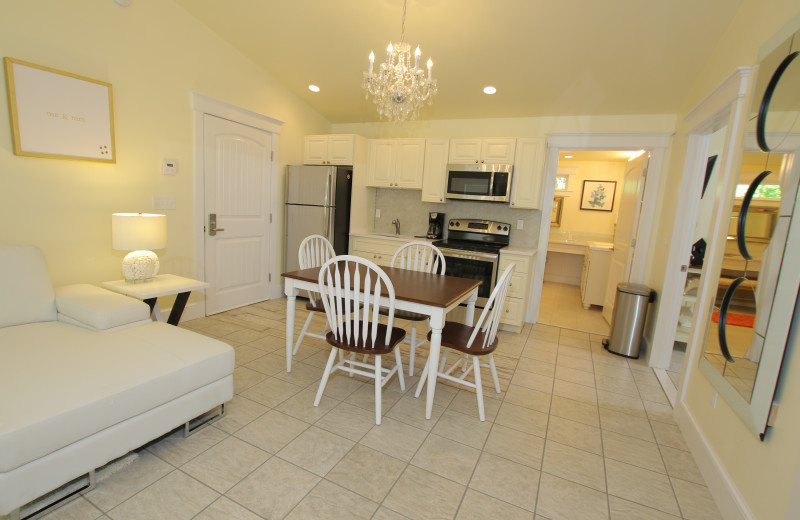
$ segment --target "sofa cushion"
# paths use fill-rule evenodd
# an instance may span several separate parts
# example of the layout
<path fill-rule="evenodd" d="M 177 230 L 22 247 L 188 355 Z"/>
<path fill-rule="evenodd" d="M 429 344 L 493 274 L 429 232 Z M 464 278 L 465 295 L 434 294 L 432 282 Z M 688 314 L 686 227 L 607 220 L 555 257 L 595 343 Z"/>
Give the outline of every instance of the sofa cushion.
<path fill-rule="evenodd" d="M 0 244 L 0 292 L 3 296 L 0 300 L 0 327 L 5 327 L 30 323 L 56 320 L 57 316 L 53 289 L 43 254 L 38 248 L 27 245 Z"/>
<path fill-rule="evenodd" d="M 56 288 L 55 293 L 59 320 L 102 331 L 149 319 L 150 309 L 148 305 L 139 300 L 88 284 L 75 284 Z"/>
<path fill-rule="evenodd" d="M 11 470 L 129 418 L 145 412 L 231 374 L 234 367 L 234 350 L 225 343 L 161 322 L 155 322 L 105 333 L 100 333 L 56 321 L 23 325 L 0 329 L 0 395 L 4 396 L 0 401 L 0 472 Z"/>

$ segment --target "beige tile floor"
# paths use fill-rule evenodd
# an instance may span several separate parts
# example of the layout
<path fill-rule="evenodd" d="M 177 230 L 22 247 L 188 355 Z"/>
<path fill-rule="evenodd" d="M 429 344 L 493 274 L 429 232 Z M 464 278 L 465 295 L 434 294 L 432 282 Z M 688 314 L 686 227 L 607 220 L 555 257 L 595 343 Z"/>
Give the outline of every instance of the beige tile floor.
<path fill-rule="evenodd" d="M 583 308 L 580 295 L 580 290 L 578 286 L 552 282 L 543 282 L 542 292 L 539 316 L 539 323 L 546 324 L 569 329 L 585 331 L 604 336 L 609 336 L 609 325 L 602 316 L 602 306 L 591 306 L 588 310 Z"/>
<path fill-rule="evenodd" d="M 235 395 L 226 418 L 186 439 L 177 430 L 138 450 L 121 469 L 98 471 L 98 487 L 46 517 L 56 519 L 370 519 L 376 520 L 441 518 L 470 519 L 711 519 L 720 517 L 701 475 L 677 427 L 667 400 L 651 370 L 637 362 L 606 353 L 599 342 L 601 336 L 545 325 L 526 326 L 520 334 L 502 333 L 496 357 L 503 391 L 498 395 L 486 385 L 486 423 L 478 420 L 474 393 L 439 383 L 431 421 L 424 419 L 424 401 L 413 397 L 417 377 L 408 378 L 405 393 L 394 379 L 383 393 L 383 425 L 374 425 L 373 385 L 338 374 L 332 377 L 319 409 L 311 405 L 328 351 L 324 342 L 309 338 L 298 352 L 291 375 L 285 372 L 284 328 L 285 300 L 272 300 L 181 325 L 227 342 L 236 347 Z M 418 369 L 428 353 L 422 347 Z M 306 313 L 298 307 L 298 326 Z"/>

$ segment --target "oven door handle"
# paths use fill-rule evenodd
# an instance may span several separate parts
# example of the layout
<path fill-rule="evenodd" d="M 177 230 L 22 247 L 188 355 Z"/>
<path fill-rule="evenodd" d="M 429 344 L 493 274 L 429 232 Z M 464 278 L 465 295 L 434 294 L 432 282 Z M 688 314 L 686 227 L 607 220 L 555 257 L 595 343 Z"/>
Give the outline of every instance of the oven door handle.
<path fill-rule="evenodd" d="M 459 258 L 466 259 L 485 260 L 493 262 L 497 261 L 499 255 L 490 253 L 486 253 L 470 251 L 469 252 L 461 250 L 441 249 L 440 250 L 445 257 L 449 256 Z"/>

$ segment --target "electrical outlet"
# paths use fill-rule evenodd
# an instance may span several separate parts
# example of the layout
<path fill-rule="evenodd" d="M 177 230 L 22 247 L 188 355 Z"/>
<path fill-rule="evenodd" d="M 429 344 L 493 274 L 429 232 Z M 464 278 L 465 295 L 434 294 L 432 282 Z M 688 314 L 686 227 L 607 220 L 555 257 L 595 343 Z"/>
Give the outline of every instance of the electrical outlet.
<path fill-rule="evenodd" d="M 516 228 L 519 230 L 522 230 L 524 226 L 524 222 L 522 219 L 518 219 L 517 222 Z"/>
<path fill-rule="evenodd" d="M 375 212 L 375 218 L 380 218 L 381 214 L 381 210 L 380 209 L 376 209 Z"/>

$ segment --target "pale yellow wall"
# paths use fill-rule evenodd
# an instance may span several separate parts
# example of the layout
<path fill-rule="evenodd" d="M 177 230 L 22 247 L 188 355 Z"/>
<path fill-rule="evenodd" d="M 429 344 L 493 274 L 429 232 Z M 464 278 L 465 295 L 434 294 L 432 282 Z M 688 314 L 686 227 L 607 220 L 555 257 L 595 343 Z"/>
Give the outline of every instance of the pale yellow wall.
<path fill-rule="evenodd" d="M 42 0 L 4 0 L 0 5 L 0 54 L 111 83 L 113 87 L 117 164 L 21 157 L 13 155 L 4 82 L 0 110 L 0 216 L 0 242 L 31 243 L 43 248 L 55 284 L 99 281 L 120 278 L 121 253 L 110 250 L 110 214 L 115 211 L 152 211 L 152 196 L 176 197 L 177 209 L 164 211 L 168 219 L 168 246 L 161 256 L 163 272 L 195 275 L 193 226 L 194 182 L 193 113 L 190 107 L 190 91 L 200 93 L 284 121 L 279 141 L 281 194 L 286 163 L 302 162 L 303 135 L 330 132 L 330 123 L 275 81 L 273 77 L 232 48 L 170 0 L 135 0 L 125 9 L 108 0 L 72 0 L 65 2 Z M 174 177 L 159 175 L 162 158 L 178 159 L 179 173 Z M 277 207 L 275 229 L 282 249 L 283 207 Z"/>
<path fill-rule="evenodd" d="M 575 168 L 575 173 L 572 181 L 572 194 L 564 196 L 563 203 L 561 225 L 557 228 L 551 228 L 551 232 L 556 231 L 566 231 L 614 235 L 619 206 L 626 163 L 622 162 L 578 161 L 567 161 L 563 163 Z M 588 180 L 616 181 L 616 188 L 611 212 L 604 211 L 582 210 L 580 205 L 583 189 L 583 183 Z"/>
<path fill-rule="evenodd" d="M 785 361 L 782 380 L 784 385 L 780 395 L 781 409 L 777 425 L 769 433 L 764 442 L 759 441 L 720 397 L 716 409 L 711 406 L 714 390 L 704 375 L 695 369 L 688 382 L 686 403 L 730 478 L 756 519 L 787 519 L 787 510 L 800 466 L 800 451 L 796 442 L 800 437 L 800 360 L 795 356 Z M 729 29 L 710 58 L 703 74 L 690 85 L 684 109 L 687 113 L 739 66 L 751 66 L 757 62 L 759 49 L 791 20 L 800 18 L 800 5 L 796 1 L 778 0 L 745 0 Z M 659 205 L 662 209 L 656 238 L 652 246 L 657 250 L 665 250 L 669 247 L 687 139 L 683 126 L 679 122 L 677 135 L 673 141 L 671 165 L 661 184 Z M 648 284 L 660 291 L 667 255 L 650 255 L 653 261 L 648 273 Z M 794 340 L 787 348 L 789 352 L 800 348 L 800 340 L 796 334 Z M 695 368 L 698 361 L 699 352 L 688 362 Z"/>

